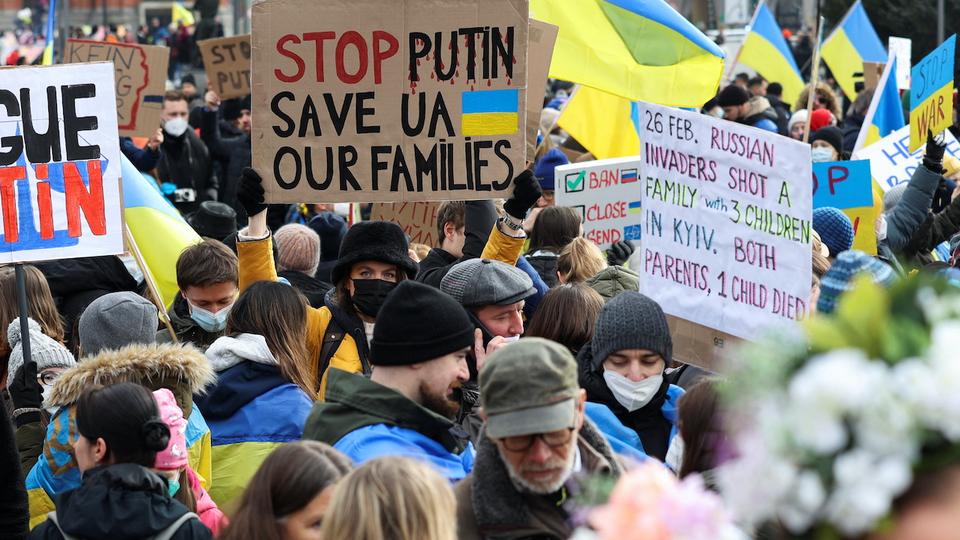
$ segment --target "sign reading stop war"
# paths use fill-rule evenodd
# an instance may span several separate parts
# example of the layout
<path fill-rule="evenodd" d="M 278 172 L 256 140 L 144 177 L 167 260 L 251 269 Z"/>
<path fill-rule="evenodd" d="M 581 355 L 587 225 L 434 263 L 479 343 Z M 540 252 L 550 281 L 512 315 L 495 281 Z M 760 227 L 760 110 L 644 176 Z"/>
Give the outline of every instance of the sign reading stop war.
<path fill-rule="evenodd" d="M 929 133 L 938 134 L 950 127 L 953 121 L 953 104 L 952 97 L 954 82 L 954 69 L 956 45 L 956 35 L 953 35 L 911 69 L 911 85 L 909 125 L 911 126 L 909 150 L 913 151 L 922 147 Z"/>
<path fill-rule="evenodd" d="M 160 116 L 162 109 L 170 50 L 166 47 L 101 42 L 69 39 L 67 43 L 66 58 L 64 63 L 75 63 L 108 61 L 113 62 L 115 70 L 115 91 L 116 99 L 115 110 L 120 136 L 149 137 L 160 127 Z"/>
<path fill-rule="evenodd" d="M 671 315 L 746 339 L 756 339 L 769 327 L 801 319 L 808 313 L 811 278 L 812 183 L 809 146 L 776 134 L 703 115 L 640 102 L 639 107 L 640 139 L 643 143 L 640 173 L 643 188 L 640 268 L 642 292 L 654 298 Z"/>
<path fill-rule="evenodd" d="M 528 0 L 451 0 L 440 3 L 411 0 L 264 0 L 253 5 L 253 164 L 268 181 L 265 188 L 269 202 L 384 202 L 497 198 L 506 196 L 513 178 L 525 165 L 526 50 L 528 21 Z"/>
<path fill-rule="evenodd" d="M 243 97 L 250 94 L 250 63 L 251 55 L 250 34 L 239 36 L 204 40 L 197 42 L 202 55 L 209 86 L 223 99 Z"/>
<path fill-rule="evenodd" d="M 30 68 L 23 67 L 0 70 L 0 173 L 0 263 L 7 263 L 117 254 L 123 252 L 122 201 L 120 191 L 120 156 L 114 88 L 114 68 L 109 62 L 91 64 Z"/>

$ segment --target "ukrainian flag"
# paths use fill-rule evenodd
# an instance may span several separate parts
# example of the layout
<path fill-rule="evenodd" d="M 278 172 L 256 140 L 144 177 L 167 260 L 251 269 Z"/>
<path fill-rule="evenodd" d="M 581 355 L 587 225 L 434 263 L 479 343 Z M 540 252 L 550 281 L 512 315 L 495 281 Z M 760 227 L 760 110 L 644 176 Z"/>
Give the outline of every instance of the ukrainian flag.
<path fill-rule="evenodd" d="M 883 63 L 887 58 L 887 53 L 881 42 L 860 1 L 858 0 L 848 11 L 841 22 L 824 42 L 821 48 L 822 57 L 829 67 L 845 95 L 852 101 L 856 96 L 853 73 L 863 71 L 863 62 Z"/>
<path fill-rule="evenodd" d="M 530 14 L 537 19 L 558 26 L 559 31 L 548 76 L 578 83 L 634 101 L 639 100 L 670 106 L 699 108 L 715 95 L 723 74 L 724 54 L 722 49 L 662 0 L 530 0 Z"/>
<path fill-rule="evenodd" d="M 179 213 L 162 195 L 130 162 L 125 156 L 121 155 L 122 190 L 124 199 L 124 219 L 159 290 L 165 306 L 170 306 L 178 290 L 176 278 L 176 262 L 181 252 L 187 247 L 202 240 Z"/>
<path fill-rule="evenodd" d="M 461 131 L 463 136 L 483 136 L 513 134 L 519 129 L 518 103 L 519 93 L 517 89 L 503 89 L 499 90 L 465 91 L 461 94 Z"/>
<path fill-rule="evenodd" d="M 803 89 L 804 82 L 791 50 L 783 36 L 782 31 L 768 7 L 762 2 L 755 13 L 754 18 L 750 25 L 750 31 L 739 53 L 738 62 L 750 67 L 770 82 L 779 82 L 783 87 L 783 100 L 787 103 L 795 103 Z"/>
<path fill-rule="evenodd" d="M 896 59 L 895 54 L 891 52 L 884 70 L 880 78 L 857 139 L 854 149 L 854 153 L 882 139 L 891 133 L 900 129 L 906 125 L 896 80 Z"/>
<path fill-rule="evenodd" d="M 171 7 L 172 11 L 171 14 L 173 23 L 182 23 L 186 26 L 193 26 L 195 23 L 195 19 L 192 12 L 186 8 L 179 2 L 174 2 Z"/>
<path fill-rule="evenodd" d="M 56 0 L 50 0 L 49 5 L 45 43 L 42 60 L 42 65 L 53 65 L 54 44 L 55 40 L 54 35 L 56 27 L 55 19 L 56 11 Z"/>
<path fill-rule="evenodd" d="M 635 103 L 625 98 L 581 85 L 567 103 L 556 123 L 593 155 L 596 160 L 640 155 L 639 124 L 639 111 Z"/>

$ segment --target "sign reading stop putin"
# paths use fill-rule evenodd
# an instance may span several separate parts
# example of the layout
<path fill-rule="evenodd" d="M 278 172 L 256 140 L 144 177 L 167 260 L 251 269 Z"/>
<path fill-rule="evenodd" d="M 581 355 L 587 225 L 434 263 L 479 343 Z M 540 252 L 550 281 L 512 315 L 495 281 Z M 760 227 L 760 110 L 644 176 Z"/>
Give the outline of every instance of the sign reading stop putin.
<path fill-rule="evenodd" d="M 527 0 L 332 0 L 265 0 L 253 6 L 253 165 L 269 180 L 265 188 L 270 202 L 383 202 L 499 198 L 508 193 L 513 178 L 525 165 L 526 54 L 528 21 Z"/>

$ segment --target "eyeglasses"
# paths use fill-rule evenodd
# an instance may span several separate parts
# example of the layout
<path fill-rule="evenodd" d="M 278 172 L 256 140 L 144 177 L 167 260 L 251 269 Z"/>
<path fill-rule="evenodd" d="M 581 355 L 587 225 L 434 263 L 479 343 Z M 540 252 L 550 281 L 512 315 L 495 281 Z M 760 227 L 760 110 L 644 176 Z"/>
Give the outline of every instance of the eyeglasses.
<path fill-rule="evenodd" d="M 537 439 L 542 440 L 549 448 L 558 448 L 570 442 L 574 429 L 573 427 L 547 433 L 500 438 L 500 440 L 506 450 L 513 452 L 523 452 L 529 450 Z"/>
<path fill-rule="evenodd" d="M 52 372 L 44 372 L 39 374 L 37 378 L 39 384 L 46 386 L 51 386 L 57 381 L 60 376 L 60 373 Z"/>

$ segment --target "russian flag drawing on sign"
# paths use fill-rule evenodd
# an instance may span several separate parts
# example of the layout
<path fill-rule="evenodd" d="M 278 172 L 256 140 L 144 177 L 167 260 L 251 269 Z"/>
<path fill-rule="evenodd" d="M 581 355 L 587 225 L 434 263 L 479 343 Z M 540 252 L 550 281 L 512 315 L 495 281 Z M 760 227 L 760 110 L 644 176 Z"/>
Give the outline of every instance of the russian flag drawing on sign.
<path fill-rule="evenodd" d="M 461 131 L 463 136 L 506 135 L 516 133 L 518 129 L 518 104 L 519 94 L 517 89 L 466 91 L 462 93 L 462 101 Z"/>
<path fill-rule="evenodd" d="M 621 176 L 621 183 L 631 183 L 637 181 L 637 171 L 636 167 L 631 169 L 626 169 L 622 171 Z"/>

